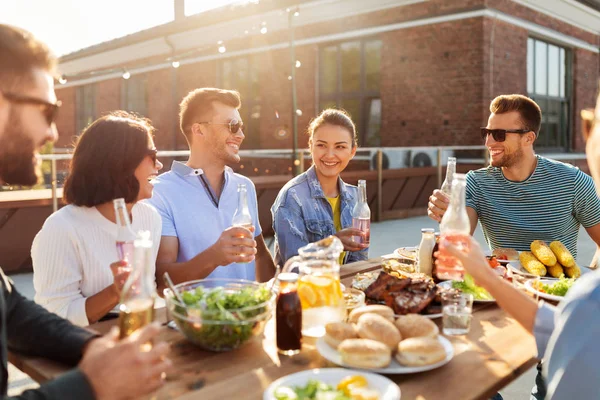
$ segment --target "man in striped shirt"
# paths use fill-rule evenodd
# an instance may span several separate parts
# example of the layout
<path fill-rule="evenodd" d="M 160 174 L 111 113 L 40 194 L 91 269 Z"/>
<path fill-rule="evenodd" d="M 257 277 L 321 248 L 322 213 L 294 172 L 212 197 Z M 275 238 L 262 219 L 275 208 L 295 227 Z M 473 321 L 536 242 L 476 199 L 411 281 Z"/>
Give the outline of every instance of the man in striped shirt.
<path fill-rule="evenodd" d="M 491 155 L 491 164 L 487 167 L 467 173 L 466 203 L 471 225 L 471 234 L 475 231 L 479 219 L 486 240 L 491 249 L 502 247 L 514 248 L 520 251 L 528 251 L 532 240 L 552 241 L 560 239 L 576 258 L 579 228 L 581 224 L 596 243 L 600 244 L 600 203 L 591 177 L 574 166 L 536 155 L 533 147 L 539 133 L 541 121 L 541 110 L 533 100 L 521 95 L 502 95 L 494 99 L 490 106 L 490 115 L 487 127 L 481 129 L 482 138 Z M 434 190 L 428 205 L 428 216 L 439 222 L 448 207 L 449 197 L 439 190 Z"/>
<path fill-rule="evenodd" d="M 491 163 L 488 167 L 468 172 L 466 182 L 466 204 L 473 235 L 479 219 L 486 240 L 491 249 L 506 247 L 528 252 L 532 240 L 552 241 L 560 239 L 576 258 L 579 228 L 582 224 L 595 243 L 600 244 L 600 203 L 592 178 L 573 166 L 536 155 L 533 146 L 539 134 L 541 122 L 541 109 L 533 100 L 521 95 L 501 95 L 492 100 L 487 127 L 481 129 L 481 135 L 490 153 Z M 449 197 L 439 190 L 435 190 L 429 200 L 428 215 L 439 223 L 448 206 Z M 538 364 L 538 376 L 531 398 L 544 399 L 546 391 Z"/>

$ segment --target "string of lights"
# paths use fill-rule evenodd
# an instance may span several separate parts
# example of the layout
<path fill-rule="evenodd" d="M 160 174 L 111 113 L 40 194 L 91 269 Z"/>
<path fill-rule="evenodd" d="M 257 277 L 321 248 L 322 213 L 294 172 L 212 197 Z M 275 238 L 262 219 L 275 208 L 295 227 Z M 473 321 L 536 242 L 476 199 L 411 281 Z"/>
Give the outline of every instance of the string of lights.
<path fill-rule="evenodd" d="M 172 68 L 178 69 L 182 63 L 189 61 L 202 54 L 209 54 L 213 50 L 222 55 L 228 51 L 224 40 L 218 40 L 216 45 L 209 45 L 199 48 L 194 48 L 176 55 L 172 54 L 165 58 L 158 60 L 156 59 L 151 62 L 139 63 L 132 65 L 125 65 L 118 67 L 114 67 L 104 68 L 70 74 L 62 74 L 57 79 L 58 84 L 63 85 L 69 82 L 75 83 L 79 80 L 107 75 L 113 75 L 120 72 L 122 79 L 127 80 L 131 78 L 133 71 L 150 67 L 170 64 Z M 269 31 L 265 20 L 260 25 L 260 29 L 256 26 L 244 30 L 242 35 L 236 35 L 236 40 L 240 37 L 248 37 L 252 31 L 257 31 L 262 35 L 266 35 Z M 285 8 L 285 14 L 293 13 L 294 18 L 300 15 L 299 6 L 294 8 Z M 242 3 L 249 4 L 259 4 L 259 0 L 246 0 Z M 296 60 L 294 66 L 299 69 L 302 64 L 300 60 Z M 292 74 L 287 79 L 292 80 Z"/>

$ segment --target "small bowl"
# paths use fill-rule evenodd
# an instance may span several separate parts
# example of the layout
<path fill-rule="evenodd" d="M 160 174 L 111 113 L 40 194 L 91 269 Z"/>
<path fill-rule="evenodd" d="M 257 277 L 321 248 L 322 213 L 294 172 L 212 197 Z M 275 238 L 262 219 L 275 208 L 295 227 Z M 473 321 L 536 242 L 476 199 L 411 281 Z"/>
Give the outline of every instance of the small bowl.
<path fill-rule="evenodd" d="M 349 288 L 344 291 L 343 294 L 345 300 L 346 310 L 346 317 L 348 317 L 352 310 L 361 307 L 365 305 L 365 294 L 363 291 L 353 288 Z"/>
<path fill-rule="evenodd" d="M 179 329 L 189 341 L 206 350 L 222 352 L 233 350 L 246 343 L 251 339 L 262 334 L 266 323 L 272 314 L 275 296 L 272 292 L 267 301 L 252 306 L 226 310 L 239 320 L 230 320 L 216 319 L 214 311 L 191 307 L 181 303 L 176 298 L 168 287 L 164 291 L 164 295 L 169 312 Z M 174 287 L 180 293 L 190 291 L 200 287 L 204 289 L 210 289 L 223 288 L 225 292 L 238 292 L 246 288 L 253 288 L 258 289 L 264 285 L 253 281 L 234 279 L 213 279 L 212 278 L 181 283 Z"/>

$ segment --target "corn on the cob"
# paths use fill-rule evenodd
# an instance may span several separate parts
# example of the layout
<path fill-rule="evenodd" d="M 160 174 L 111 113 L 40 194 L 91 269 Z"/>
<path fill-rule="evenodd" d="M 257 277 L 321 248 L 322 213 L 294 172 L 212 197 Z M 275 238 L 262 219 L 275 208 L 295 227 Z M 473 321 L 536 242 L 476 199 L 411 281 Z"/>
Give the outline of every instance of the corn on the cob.
<path fill-rule="evenodd" d="M 576 263 L 575 266 L 570 268 L 564 268 L 565 274 L 567 277 L 572 278 L 579 278 L 581 275 L 581 271 L 578 265 Z"/>
<path fill-rule="evenodd" d="M 557 259 L 552 251 L 544 241 L 539 240 L 535 240 L 530 244 L 531 251 L 540 262 L 547 266 L 553 266 L 557 263 Z"/>
<path fill-rule="evenodd" d="M 548 266 L 547 269 L 547 273 L 551 276 L 555 278 L 560 278 L 562 274 L 563 276 L 565 273 L 563 267 L 560 263 L 557 262 L 554 266 Z"/>
<path fill-rule="evenodd" d="M 525 270 L 534 275 L 541 276 L 546 276 L 546 268 L 535 256 L 532 252 L 522 251 L 519 256 L 520 261 Z"/>
<path fill-rule="evenodd" d="M 555 255 L 558 261 L 566 268 L 571 268 L 576 266 L 575 260 L 569 250 L 565 247 L 563 243 L 559 241 L 554 241 L 549 244 L 550 248 Z"/>

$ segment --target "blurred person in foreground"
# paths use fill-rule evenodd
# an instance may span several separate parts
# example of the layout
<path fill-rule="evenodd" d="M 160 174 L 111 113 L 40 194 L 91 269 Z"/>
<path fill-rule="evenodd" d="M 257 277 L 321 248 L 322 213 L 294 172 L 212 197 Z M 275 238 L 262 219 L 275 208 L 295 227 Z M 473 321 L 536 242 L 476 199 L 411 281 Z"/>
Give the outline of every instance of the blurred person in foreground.
<path fill-rule="evenodd" d="M 150 180 L 156 177 L 162 165 L 156 158 L 157 151 L 152 135 L 154 130 L 149 121 L 123 111 L 117 111 L 98 119 L 89 125 L 78 138 L 64 188 L 64 201 L 67 205 L 48 217 L 42 228 L 33 241 L 31 252 L 34 274 L 35 302 L 77 325 L 84 326 L 97 322 L 119 304 L 121 292 L 129 273 L 119 268 L 127 264 L 119 260 L 116 245 L 118 227 L 113 202 L 116 198 L 124 198 L 129 215 L 133 232 L 150 231 L 155 261 L 161 236 L 161 219 L 157 211 L 150 205 L 139 200 L 151 198 L 153 187 Z"/>
<path fill-rule="evenodd" d="M 312 120 L 308 128 L 309 144 L 313 165 L 305 172 L 289 181 L 280 191 L 271 209 L 276 241 L 276 262 L 282 266 L 290 258 L 298 254 L 298 248 L 335 234 L 344 244 L 344 251 L 340 257 L 340 264 L 368 259 L 368 245 L 353 240 L 354 236 L 366 237 L 360 229 L 352 228 L 352 211 L 359 198 L 358 187 L 344 183 L 340 176 L 356 153 L 357 147 L 356 129 L 352 119 L 345 111 L 334 109 L 326 109 L 319 116 Z"/>
<path fill-rule="evenodd" d="M 180 103 L 180 128 L 188 143 L 191 157 L 185 162 L 174 161 L 170 170 L 155 179 L 153 196 L 149 201 L 159 212 L 162 218 L 162 237 L 157 260 L 157 281 L 161 287 L 163 281 L 162 276 L 167 271 L 175 283 L 206 278 L 227 278 L 266 281 L 273 277 L 275 269 L 271 255 L 264 242 L 258 216 L 257 198 L 253 182 L 249 178 L 233 172 L 230 166 L 240 162 L 239 150 L 244 139 L 243 124 L 239 111 L 241 104 L 239 92 L 213 88 L 201 88 L 190 92 Z M 238 226 L 232 226 L 232 219 L 238 205 L 238 184 L 246 185 L 249 211 L 253 221 L 254 231 Z"/>
<path fill-rule="evenodd" d="M 547 385 L 547 394 L 545 398 L 549 400 L 568 399 L 590 399 L 597 398 L 600 391 L 600 370 L 597 365 L 600 358 L 600 348 L 597 343 L 597 339 L 600 335 L 600 271 L 593 271 L 584 275 L 572 286 L 562 302 L 556 307 L 543 302 L 537 303 L 530 297 L 496 275 L 489 266 L 482 250 L 476 241 L 471 238 L 470 249 L 466 252 L 460 251 L 449 242 L 445 243 L 449 252 L 460 260 L 468 273 L 495 298 L 497 303 L 535 337 L 539 359 L 544 358 L 543 372 Z M 582 110 L 587 159 L 597 189 L 600 194 L 600 96 L 599 94 L 595 110 Z"/>
<path fill-rule="evenodd" d="M 159 332 L 159 325 L 153 324 L 119 342 L 116 329 L 101 337 L 74 325 L 22 296 L 0 269 L 0 394 L 0 398 L 6 399 L 8 382 L 7 365 L 8 350 L 78 366 L 36 389 L 23 392 L 18 399 L 52 399 L 58 400 L 105 399 L 109 400 L 136 397 L 152 392 L 164 384 L 163 374 L 172 364 L 165 357 L 169 349 L 167 343 L 157 343 L 149 352 L 140 352 L 141 345 L 154 338 Z M 56 141 L 57 133 L 54 122 L 59 105 L 54 92 L 54 76 L 56 60 L 45 45 L 27 32 L 15 27 L 0 24 L 0 184 L 33 185 L 38 181 L 37 151 L 47 142 Z"/>

